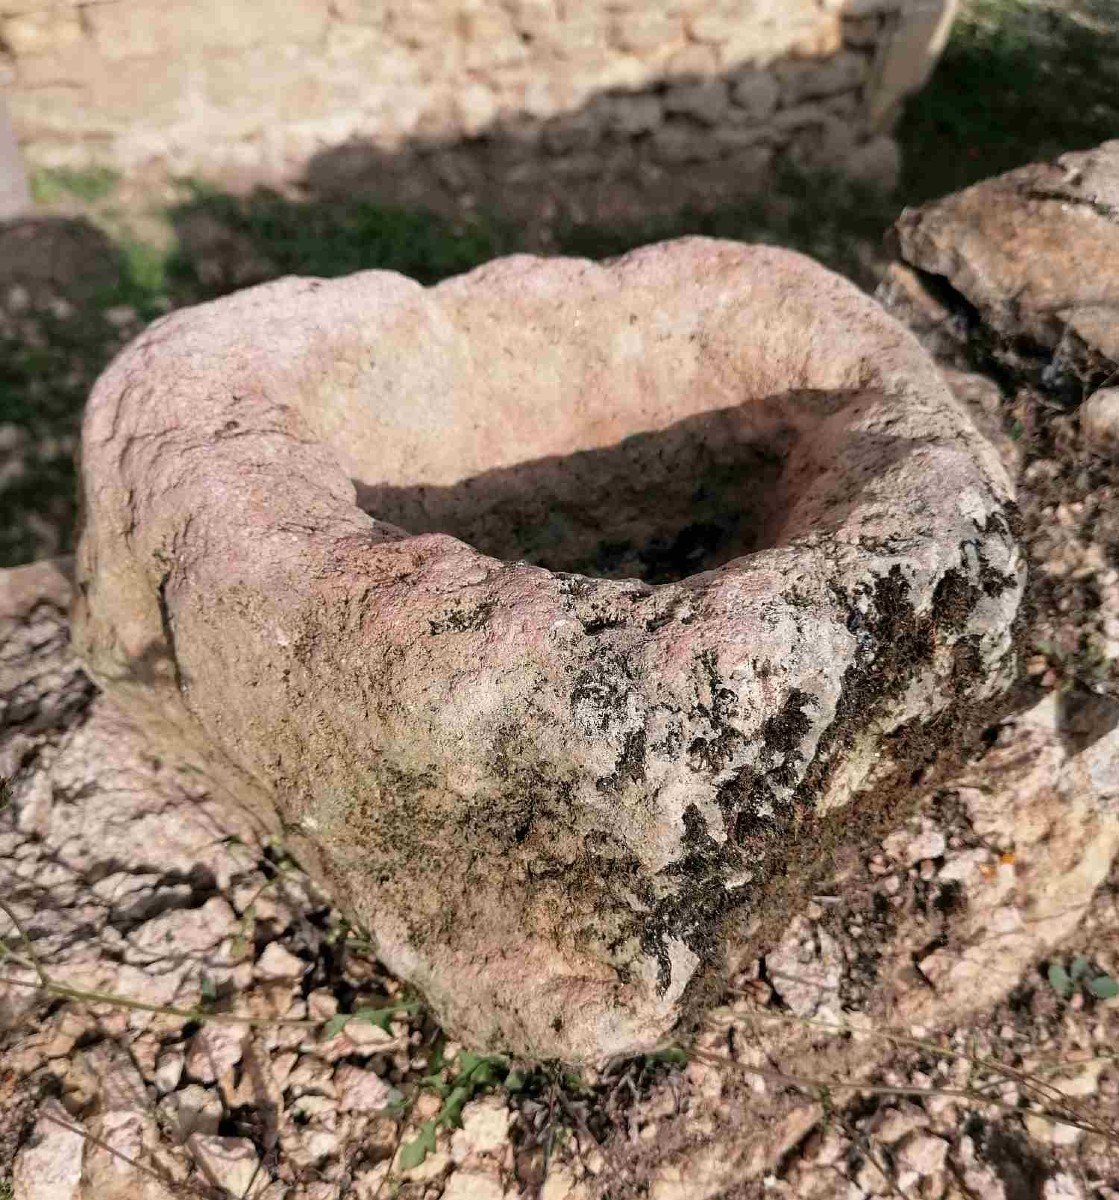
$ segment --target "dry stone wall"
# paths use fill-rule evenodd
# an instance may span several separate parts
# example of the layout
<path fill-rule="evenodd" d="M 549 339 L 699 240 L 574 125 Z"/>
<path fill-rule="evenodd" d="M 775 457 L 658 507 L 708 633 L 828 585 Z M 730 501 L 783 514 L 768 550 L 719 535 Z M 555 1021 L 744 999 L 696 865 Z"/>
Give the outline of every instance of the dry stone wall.
<path fill-rule="evenodd" d="M 886 132 L 901 96 L 922 83 L 950 24 L 956 0 L 241 0 L 0 0 L 0 71 L 19 138 L 32 162 L 48 166 L 103 163 L 130 170 L 155 161 L 171 172 L 290 177 L 319 150 L 357 141 L 388 152 L 497 136 L 514 140 L 530 158 L 568 159 L 620 143 L 639 143 L 650 159 L 669 165 L 743 157 L 756 164 L 789 147 L 805 160 L 834 162 L 864 174 L 889 175 L 893 156 Z"/>

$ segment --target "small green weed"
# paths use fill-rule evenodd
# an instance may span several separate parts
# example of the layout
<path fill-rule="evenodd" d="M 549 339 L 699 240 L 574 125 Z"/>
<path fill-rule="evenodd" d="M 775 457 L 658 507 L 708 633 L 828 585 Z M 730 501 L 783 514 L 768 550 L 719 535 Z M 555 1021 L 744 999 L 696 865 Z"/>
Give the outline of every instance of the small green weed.
<path fill-rule="evenodd" d="M 328 1040 L 338 1035 L 350 1021 L 362 1021 L 389 1033 L 392 1020 L 420 1012 L 423 1006 L 418 1002 L 401 1002 L 378 1008 L 368 1007 L 359 1008 L 350 1013 L 338 1013 L 324 1025 L 323 1037 Z"/>
<path fill-rule="evenodd" d="M 32 196 L 36 203 L 44 205 L 57 204 L 71 198 L 90 204 L 95 204 L 109 196 L 115 189 L 119 181 L 118 173 L 106 167 L 95 167 L 82 169 L 59 167 L 41 169 L 32 173 L 31 181 Z"/>
<path fill-rule="evenodd" d="M 461 1124 L 462 1110 L 469 1101 L 493 1087 L 504 1085 L 508 1091 L 522 1090 L 528 1078 L 514 1072 L 507 1060 L 501 1057 L 480 1055 L 462 1050 L 454 1060 L 454 1069 L 445 1078 L 442 1068 L 441 1054 L 437 1054 L 433 1072 L 420 1081 L 421 1089 L 432 1091 L 441 1098 L 442 1104 L 436 1116 L 422 1123 L 416 1136 L 401 1146 L 398 1161 L 399 1169 L 406 1171 L 418 1166 L 435 1150 L 437 1133 L 440 1128 L 456 1128 Z"/>
<path fill-rule="evenodd" d="M 1069 999 L 1078 991 L 1097 999 L 1106 1000 L 1119 996 L 1119 983 L 1108 974 L 1094 970 L 1089 959 L 1082 955 L 1076 957 L 1067 965 L 1055 960 L 1048 965 L 1047 980 L 1055 992 L 1063 999 Z"/>
<path fill-rule="evenodd" d="M 103 308 L 114 304 L 131 304 L 144 319 L 151 319 L 165 308 L 168 285 L 168 254 L 146 243 L 134 240 L 125 240 L 118 243 L 122 261 L 121 281 L 119 290 L 116 294 L 102 298 Z"/>

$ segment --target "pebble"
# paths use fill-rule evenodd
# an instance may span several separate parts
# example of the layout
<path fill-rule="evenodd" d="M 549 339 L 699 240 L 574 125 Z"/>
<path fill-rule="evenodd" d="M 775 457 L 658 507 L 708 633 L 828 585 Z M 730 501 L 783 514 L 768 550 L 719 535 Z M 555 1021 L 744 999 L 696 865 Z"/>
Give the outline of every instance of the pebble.
<path fill-rule="evenodd" d="M 287 1084 L 293 1069 L 298 1059 L 298 1055 L 293 1051 L 286 1051 L 273 1057 L 271 1061 L 272 1075 L 278 1087 L 284 1088 Z"/>
<path fill-rule="evenodd" d="M 283 1157 L 298 1167 L 305 1168 L 321 1163 L 326 1159 L 337 1155 L 340 1147 L 340 1139 L 338 1133 L 331 1129 L 317 1128 L 302 1128 L 287 1136 L 281 1136 L 281 1149 Z"/>
<path fill-rule="evenodd" d="M 938 877 L 941 882 L 959 882 L 967 886 L 979 877 L 982 869 L 990 857 L 987 850 L 981 848 L 961 851 L 950 856 L 940 871 Z"/>
<path fill-rule="evenodd" d="M 475 1171 L 456 1171 L 448 1180 L 443 1193 L 443 1200 L 503 1200 L 504 1189 L 500 1180 L 493 1174 Z"/>
<path fill-rule="evenodd" d="M 1031 1114 L 1024 1119 L 1027 1131 L 1033 1139 L 1041 1144 L 1050 1144 L 1057 1147 L 1070 1147 L 1076 1145 L 1084 1135 L 1084 1131 L 1076 1126 L 1056 1122 Z"/>
<path fill-rule="evenodd" d="M 993 1169 L 985 1165 L 977 1165 L 966 1170 L 963 1175 L 963 1181 L 967 1196 L 974 1196 L 976 1200 L 1006 1200 L 1006 1191 L 1000 1178 Z"/>
<path fill-rule="evenodd" d="M 185 1055 L 180 1049 L 171 1049 L 162 1053 L 157 1060 L 153 1076 L 153 1080 L 159 1094 L 165 1094 L 171 1092 L 179 1085 L 185 1066 Z"/>
<path fill-rule="evenodd" d="M 189 1139 L 188 1147 L 203 1174 L 211 1183 L 236 1197 L 243 1197 L 263 1191 L 269 1180 L 260 1170 L 260 1161 L 252 1141 L 242 1138 L 195 1134 Z"/>
<path fill-rule="evenodd" d="M 855 1176 L 854 1183 L 862 1194 L 877 1195 L 886 1193 L 890 1186 L 890 1181 L 875 1163 L 866 1158 L 859 1167 Z"/>
<path fill-rule="evenodd" d="M 160 1104 L 160 1108 L 167 1116 L 180 1141 L 185 1142 L 195 1133 L 208 1135 L 217 1134 L 224 1106 L 217 1094 L 197 1084 L 192 1084 L 166 1097 Z"/>
<path fill-rule="evenodd" d="M 401 1171 L 398 1162 L 394 1165 L 394 1171 L 410 1181 L 423 1182 L 439 1179 L 446 1173 L 451 1164 L 450 1156 L 446 1151 L 438 1150 L 433 1153 L 428 1154 L 422 1163 L 406 1171 Z"/>
<path fill-rule="evenodd" d="M 877 1141 L 885 1145 L 892 1145 L 922 1126 L 926 1121 L 924 1113 L 914 1105 L 905 1105 L 895 1108 L 884 1109 L 876 1113 L 870 1124 L 870 1131 Z"/>
<path fill-rule="evenodd" d="M 480 1154 L 490 1153 L 503 1149 L 509 1139 L 509 1131 L 512 1114 L 501 1098 L 494 1096 L 471 1101 L 463 1109 L 462 1116 L 461 1141 L 469 1151 Z"/>
<path fill-rule="evenodd" d="M 328 1183 L 320 1180 L 316 1183 L 309 1183 L 304 1191 L 304 1200 L 340 1200 L 342 1190 L 337 1183 Z M 273 1184 L 277 1188 L 276 1200 L 286 1200 L 291 1193 L 280 1184 Z M 272 1200 L 270 1195 L 267 1200 Z"/>
<path fill-rule="evenodd" d="M 336 1015 L 339 1007 L 337 999 L 332 993 L 318 988 L 307 996 L 307 1012 L 309 1019 L 322 1021 L 326 1021 Z"/>
<path fill-rule="evenodd" d="M 1055 1085 L 1065 1096 L 1082 1098 L 1092 1096 L 1098 1092 L 1101 1072 L 1104 1065 L 1102 1061 L 1096 1060 L 1085 1064 L 1077 1073 L 1069 1078 L 1055 1081 Z"/>
<path fill-rule="evenodd" d="M 339 1185 L 323 1181 L 308 1184 L 303 1194 L 306 1200 L 339 1200 L 341 1193 Z M 275 1200 L 284 1200 L 289 1194 L 286 1190 L 279 1191 Z"/>
<path fill-rule="evenodd" d="M 144 1081 L 132 1059 L 120 1046 L 111 1042 L 101 1042 L 85 1053 L 88 1067 L 97 1078 L 101 1106 L 106 1110 L 125 1111 L 143 1111 L 147 1106 L 147 1093 Z"/>
<path fill-rule="evenodd" d="M 1079 421 L 1081 430 L 1085 437 L 1096 449 L 1107 452 L 1113 452 L 1119 445 L 1119 387 L 1100 388 L 1085 400 L 1079 409 Z"/>
<path fill-rule="evenodd" d="M 1054 1175 L 1044 1183 L 1042 1191 L 1042 1200 L 1083 1200 L 1084 1192 L 1080 1184 L 1075 1177 L 1063 1172 Z"/>
<path fill-rule="evenodd" d="M 335 1088 L 332 1071 L 328 1065 L 315 1058 L 309 1057 L 300 1058 L 290 1072 L 287 1081 L 287 1087 L 296 1096 L 307 1094 L 335 1095 Z"/>
<path fill-rule="evenodd" d="M 235 1024 L 213 1023 L 204 1026 L 192 1039 L 186 1056 L 185 1067 L 188 1075 L 201 1083 L 213 1083 L 228 1073 L 242 1058 L 246 1030 L 244 1026 Z"/>
<path fill-rule="evenodd" d="M 577 1184 L 568 1168 L 561 1167 L 549 1172 L 540 1192 L 540 1200 L 582 1200 L 586 1195 L 586 1190 Z"/>
<path fill-rule="evenodd" d="M 73 1200 L 77 1197 L 82 1169 L 84 1138 L 79 1126 L 56 1100 L 49 1100 L 42 1106 L 31 1136 L 16 1158 L 13 1177 L 14 1195 L 21 1200 Z"/>
<path fill-rule="evenodd" d="M 375 1072 L 350 1065 L 345 1065 L 336 1069 L 334 1081 L 340 1111 L 369 1113 L 381 1111 L 387 1106 L 390 1096 L 390 1088 Z"/>
<path fill-rule="evenodd" d="M 300 1096 L 290 1104 L 291 1112 L 308 1121 L 315 1121 L 326 1127 L 332 1128 L 336 1125 L 337 1115 L 337 1103 L 333 1098 L 322 1096 Z"/>
<path fill-rule="evenodd" d="M 937 859 L 943 857 L 947 848 L 947 838 L 941 830 L 929 827 L 915 836 L 904 830 L 900 830 L 890 836 L 882 845 L 893 858 L 899 858 L 909 866 L 915 866 L 925 860 Z"/>
<path fill-rule="evenodd" d="M 814 1159 L 817 1165 L 830 1167 L 838 1163 L 847 1153 L 850 1143 L 833 1130 L 829 1130 L 822 1134 Z"/>
<path fill-rule="evenodd" d="M 900 1146 L 896 1156 L 899 1167 L 911 1170 L 922 1177 L 934 1175 L 943 1169 L 949 1148 L 948 1142 L 942 1138 L 929 1134 L 915 1134 L 907 1138 Z"/>
<path fill-rule="evenodd" d="M 268 944 L 254 967 L 254 975 L 260 980 L 295 980 L 301 978 L 308 964 L 278 943 L 274 942 Z"/>
<path fill-rule="evenodd" d="M 771 985 L 794 1013 L 800 1016 L 815 1016 L 837 996 L 843 973 L 844 962 L 839 944 L 833 936 L 821 927 L 811 927 L 798 917 L 789 926 L 777 947 L 765 957 Z"/>
<path fill-rule="evenodd" d="M 355 1050 L 363 1051 L 367 1054 L 396 1045 L 397 1039 L 390 1033 L 385 1032 L 379 1025 L 372 1025 L 370 1021 L 348 1021 L 342 1031 Z"/>
<path fill-rule="evenodd" d="M 89 1031 L 89 1023 L 82 1013 L 75 1012 L 64 1013 L 58 1027 L 49 1038 L 44 1047 L 44 1054 L 46 1058 L 66 1057 L 72 1052 L 77 1041 Z"/>
<path fill-rule="evenodd" d="M 391 1169 L 388 1161 L 382 1161 L 372 1168 L 358 1172 L 353 1179 L 353 1200 L 379 1200 L 386 1191 L 386 1181 Z"/>

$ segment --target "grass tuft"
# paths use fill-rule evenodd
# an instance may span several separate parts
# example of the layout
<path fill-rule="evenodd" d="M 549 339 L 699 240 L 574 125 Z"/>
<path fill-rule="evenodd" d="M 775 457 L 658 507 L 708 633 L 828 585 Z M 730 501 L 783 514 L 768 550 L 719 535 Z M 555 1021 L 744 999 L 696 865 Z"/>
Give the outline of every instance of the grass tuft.
<path fill-rule="evenodd" d="M 116 188 L 119 182 L 118 172 L 106 167 L 92 167 L 83 169 L 59 167 L 41 169 L 32 173 L 30 183 L 33 199 L 38 205 L 51 206 L 69 199 L 81 201 L 86 204 L 95 204 L 107 198 Z"/>
<path fill-rule="evenodd" d="M 907 202 L 915 203 L 939 196 L 1029 162 L 1048 159 L 1066 151 L 1089 148 L 1119 133 L 1119 7 L 1114 0 L 972 0 L 964 5 L 942 59 L 929 85 L 910 101 L 898 131 L 904 152 L 905 170 L 903 188 Z"/>

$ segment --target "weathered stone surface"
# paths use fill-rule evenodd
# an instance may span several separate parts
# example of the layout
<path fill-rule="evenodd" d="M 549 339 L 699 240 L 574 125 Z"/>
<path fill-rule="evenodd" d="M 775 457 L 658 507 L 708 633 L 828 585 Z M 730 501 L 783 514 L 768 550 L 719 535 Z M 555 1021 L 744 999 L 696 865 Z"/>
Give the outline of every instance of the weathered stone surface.
<path fill-rule="evenodd" d="M 666 1077 L 631 1117 L 647 1134 L 635 1142 L 626 1121 L 576 1195 L 612 1195 L 638 1166 L 654 1175 L 653 1195 L 690 1196 L 701 1177 L 718 1196 L 774 1172 L 797 1194 L 845 1196 L 844 1138 L 837 1149 L 834 1114 L 819 1152 L 789 1154 L 822 1115 L 812 1099 L 749 1074 L 750 1066 L 847 1081 L 866 1075 L 924 1087 L 924 1060 L 857 1032 L 959 1026 L 943 1043 L 1013 1064 L 1081 1062 L 1090 1045 L 1103 1057 L 1115 1044 L 1116 1003 L 1063 1012 L 1057 1045 L 1049 1022 L 1029 1023 L 1052 991 L 1036 970 L 1038 963 L 1087 950 L 1115 975 L 1115 886 L 1096 891 L 1119 844 L 1119 739 L 1115 732 L 1072 754 L 1057 696 L 1002 726 L 988 754 L 937 791 L 948 846 L 934 879 L 926 880 L 925 863 L 908 866 L 917 843 L 930 844 L 930 816 L 912 820 L 830 887 L 836 907 L 810 906 L 765 958 L 768 975 L 784 944 L 818 943 L 812 969 L 832 959 L 823 932 L 840 942 L 843 1035 L 790 1018 L 739 987 L 703 1023 L 698 1049 L 736 1047 L 739 1066 L 700 1063 Z M 216 1132 L 224 1107 L 216 1089 L 184 1084 L 160 1103 L 160 1147 L 145 1137 L 132 1057 L 151 1083 L 161 1070 L 143 1048 L 150 1035 L 114 1019 L 113 1010 L 43 1004 L 3 1049 L 4 1067 L 34 1071 L 27 1085 L 39 1095 L 43 1073 L 75 1103 L 84 1095 L 103 1112 L 69 1140 L 93 1169 L 75 1194 L 77 1163 L 68 1177 L 75 1200 L 102 1200 L 110 1170 L 129 1195 L 166 1200 L 159 1182 L 95 1151 L 80 1131 L 87 1128 L 153 1167 L 193 1160 L 177 1139 Z M 121 723 L 112 736 L 23 759 L 11 804 L 0 814 L 4 862 L 37 875 L 84 840 L 96 843 L 105 824 L 103 786 L 120 806 L 119 759 L 147 762 L 149 774 L 132 776 L 133 812 L 159 810 L 163 826 L 187 828 L 210 820 L 200 799 L 170 785 L 180 770 L 137 731 Z M 228 1103 L 242 1105 L 259 1068 L 285 1093 L 278 1154 L 269 1137 L 267 1116 L 276 1098 L 252 1100 L 266 1120 L 254 1135 L 266 1196 L 285 1189 L 281 1177 L 316 1153 L 314 1174 L 333 1172 L 370 1148 L 367 1128 L 336 1117 L 337 1094 L 353 1067 L 326 1062 L 329 1043 L 311 1039 L 289 1053 L 280 1029 L 258 1031 L 241 1087 Z M 5 620 L 0 639 L 11 645 L 39 640 L 52 669 L 42 673 L 40 703 L 52 713 L 65 710 L 67 639 L 42 637 L 47 626 L 65 629 L 66 581 L 50 563 L 0 574 Z M 499 1169 L 518 1112 L 497 1094 L 468 1104 L 449 1148 L 463 1188 Z M 875 1149 L 918 1131 L 949 1137 L 976 1195 L 1002 1195 L 984 1189 L 961 1132 L 968 1109 L 945 1108 L 878 1113 L 866 1135 Z M 71 978 L 64 965 L 96 952 L 111 963 L 122 944 L 110 936 L 133 921 L 118 891 L 103 907 L 104 933 L 68 938 L 59 946 L 32 932 L 53 976 Z M 56 780 L 74 820 L 11 839 L 34 792 Z M 0 893 L 28 920 L 65 912 L 75 901 L 58 887 L 35 894 L 4 880 Z M 151 828 L 124 813 L 113 843 L 119 866 L 145 860 Z M 17 1197 L 51 1112 L 66 1111 L 48 1099 L 16 1169 Z M 222 886 L 240 912 L 252 894 L 265 912 L 260 875 Z M 372 1200 L 388 1168 L 386 1161 L 355 1179 L 354 1195 Z M 199 845 L 199 865 L 230 852 L 215 821 L 209 845 Z M 1089 1098 L 1085 1115 L 1111 1116 L 1115 1081 L 1104 1078 L 1108 1094 Z M 813 1192 L 801 1170 L 815 1160 L 819 1179 L 838 1178 L 842 1188 Z M 157 963 L 126 990 L 140 998 L 159 980 Z M 331 1016 L 338 1002 L 318 991 L 307 1016 Z M 1030 1114 L 1026 1125 L 1049 1151 L 1052 1126 Z M 75 1018 L 90 1048 L 65 1056 Z M 577 1147 L 575 1160 L 550 1167 L 548 1181 L 581 1171 Z M 250 1012 L 263 1013 L 248 981 L 235 996 Z M 936 992 L 913 969 L 914 960 L 938 972 Z M 984 1006 L 1012 986 L 1016 1001 L 992 1012 Z M 85 764 L 82 786 L 74 791 L 67 757 Z M 294 1193 L 298 1200 L 328 1200 L 313 1184 Z M 161 1018 L 164 1035 L 183 1031 L 183 1018 Z M 1067 1095 L 1086 1095 L 1079 1079 L 1058 1084 Z M 999 1030 L 1007 1020 L 1022 1022 L 1009 1043 Z M 321 902 L 308 895 L 301 908 L 321 918 Z M 112 703 L 102 696 L 89 705 L 91 715 Z M 174 1195 L 203 1184 L 197 1172 Z M 440 1150 L 431 1170 L 444 1171 L 448 1157 Z M 852 1121 L 866 1105 L 840 1110 Z M 11 1115 L 11 1093 L 4 1090 L 4 1117 Z M 323 945 L 323 964 L 337 952 Z M 420 1058 L 413 1079 L 428 1071 Z M 954 972 L 951 947 L 963 969 Z"/>
<path fill-rule="evenodd" d="M 469 1171 L 460 1171 L 452 1175 L 443 1193 L 444 1200 L 503 1200 L 505 1192 L 500 1180 L 491 1174 Z"/>
<path fill-rule="evenodd" d="M 706 80 L 698 82 L 672 84 L 666 91 L 664 97 L 664 109 L 670 113 L 681 113 L 695 118 L 704 124 L 714 127 L 724 120 L 730 102 L 728 85 L 723 80 Z"/>
<path fill-rule="evenodd" d="M 340 1112 L 376 1112 L 385 1108 L 390 1101 L 390 1089 L 373 1071 L 351 1066 L 342 1066 L 336 1072 L 334 1081 L 338 1094 Z"/>
<path fill-rule="evenodd" d="M 259 1158 L 252 1142 L 245 1138 L 222 1137 L 195 1133 L 191 1135 L 188 1144 L 206 1178 L 229 1195 L 247 1197 L 264 1190 L 265 1182 L 260 1173 Z"/>
<path fill-rule="evenodd" d="M 738 106 L 754 121 L 763 121 L 769 118 L 776 109 L 780 95 L 780 86 L 772 74 L 756 69 L 749 69 L 738 74 L 732 83 L 732 96 L 734 103 Z"/>
<path fill-rule="evenodd" d="M 789 838 L 848 824 L 847 811 L 925 763 L 954 720 L 1007 684 L 1023 570 L 1008 524 L 1009 484 L 996 452 L 976 433 L 915 341 L 854 288 L 791 252 L 696 239 L 644 249 L 605 267 L 572 260 L 507 259 L 428 291 L 391 273 L 280 282 L 159 321 L 102 376 L 87 411 L 82 462 L 86 510 L 75 639 L 95 676 L 157 739 L 189 747 L 266 826 L 282 827 L 297 852 L 372 929 L 382 958 L 425 991 L 448 1028 L 475 1044 L 578 1059 L 650 1046 L 681 1016 L 693 984 L 718 965 L 727 923 L 787 861 Z"/>
<path fill-rule="evenodd" d="M 921 917 L 892 901 L 886 881 L 906 872 L 904 859 L 872 862 L 844 881 L 848 903 L 863 886 L 875 896 L 829 920 L 824 913 L 815 929 L 839 931 L 844 943 L 840 991 L 844 1011 L 810 1022 L 785 1018 L 739 994 L 727 1007 L 710 1012 L 697 1041 L 720 1048 L 733 1043 L 738 1062 L 807 1079 L 899 1081 L 895 1074 L 881 1074 L 884 1030 L 912 1037 L 917 1029 L 944 1046 L 971 1047 L 990 1027 L 990 1005 L 1016 987 L 1020 998 L 1049 988 L 1036 970 L 1102 907 L 1104 925 L 1114 929 L 1106 882 L 1119 845 L 1119 808 L 1114 774 L 1103 784 L 1097 764 L 1119 762 L 1119 732 L 1113 730 L 1080 754 L 1072 754 L 1060 734 L 1058 709 L 1053 698 L 1001 725 L 989 753 L 948 784 L 947 795 L 964 803 L 954 827 L 974 849 L 951 848 L 934 881 L 905 880 L 904 888 L 926 888 L 950 911 L 950 943 L 930 952 L 921 946 Z M 733 1195 L 743 1180 L 772 1170 L 824 1115 L 812 1098 L 751 1078 L 748 1065 L 738 1093 L 726 1085 L 715 1128 L 692 1135 L 685 1150 L 673 1149 L 666 1129 L 657 1142 L 667 1148 L 650 1195 L 691 1198 L 700 1178 L 705 1196 Z M 912 1171 L 939 1160 L 940 1147 L 915 1144 L 929 1113 L 921 1109 L 894 1117 L 877 1142 L 911 1140 L 906 1163 Z M 873 986 L 861 995 L 852 988 L 865 954 L 874 958 Z M 821 1164 L 825 1174 L 841 1174 L 836 1191 L 806 1194 L 848 1195 L 847 1168 L 833 1161 Z M 873 932 L 873 911 L 882 904 L 892 915 L 884 928 Z M 831 957 L 821 938 L 820 954 L 808 966 L 814 976 Z M 783 938 L 804 944 L 805 922 L 799 919 Z M 676 1119 L 681 1139 L 690 1138 L 691 1110 Z M 971 854 L 979 857 L 974 870 L 952 870 Z M 1035 1045 L 1029 1069 L 1050 1059 Z M 824 1032 L 830 1023 L 852 1035 L 841 1039 Z M 851 944 L 855 923 L 870 926 Z M 956 1029 L 956 1041 L 931 1032 Z M 1048 1142 L 1052 1122 L 1041 1122 Z"/>
<path fill-rule="evenodd" d="M 867 68 L 866 56 L 850 51 L 843 51 L 822 63 L 810 61 L 794 61 L 779 67 L 777 73 L 783 98 L 788 104 L 795 104 L 856 89 L 862 84 Z"/>
<path fill-rule="evenodd" d="M 78 43 L 83 39 L 81 21 L 78 10 L 58 7 L 52 7 L 0 18 L 0 36 L 11 53 L 22 56 L 37 56 L 55 52 Z"/>
<path fill-rule="evenodd" d="M 1023 339 L 1075 362 L 1086 357 L 1119 363 L 1119 324 L 1114 317 L 1119 302 L 1119 140 L 1089 151 L 1066 154 L 1052 163 L 1031 164 L 926 206 L 906 212 L 896 226 L 904 260 L 921 271 L 943 278 L 978 311 L 983 322 L 1002 338 Z"/>
<path fill-rule="evenodd" d="M 196 771 L 172 766 L 145 746 L 127 719 L 95 692 L 70 649 L 67 622 L 72 590 L 65 561 L 46 562 L 0 573 L 0 779 L 5 783 L 5 823 L 0 829 L 0 893 L 17 912 L 55 982 L 124 994 L 154 1004 L 194 1005 L 200 1000 L 203 975 L 218 979 L 232 970 L 236 917 L 224 900 L 214 895 L 198 908 L 191 879 L 224 888 L 255 861 L 246 847 L 254 832 L 240 812 L 209 797 Z M 35 976 L 29 967 L 8 965 L 0 986 L 0 1030 L 17 1024 L 44 999 L 30 986 Z M 154 1020 L 152 1014 L 135 1012 L 130 1019 L 137 1029 Z M 121 928 L 130 931 L 126 945 L 120 945 Z"/>

